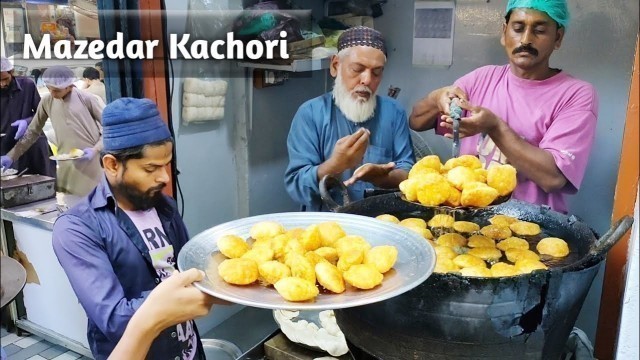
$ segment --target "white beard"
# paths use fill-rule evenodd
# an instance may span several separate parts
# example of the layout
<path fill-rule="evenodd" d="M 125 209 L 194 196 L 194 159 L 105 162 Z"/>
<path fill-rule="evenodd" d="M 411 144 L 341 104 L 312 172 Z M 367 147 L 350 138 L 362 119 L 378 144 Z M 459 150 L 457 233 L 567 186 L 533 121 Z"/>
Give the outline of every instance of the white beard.
<path fill-rule="evenodd" d="M 350 92 L 346 88 L 341 78 L 340 71 L 336 77 L 332 94 L 337 107 L 341 110 L 347 119 L 353 122 L 358 123 L 364 122 L 371 118 L 374 114 L 376 106 L 376 94 L 371 92 L 371 91 L 367 86 L 359 85 Z M 366 100 L 359 98 L 354 98 L 356 91 L 367 91 L 371 94 L 368 100 Z"/>

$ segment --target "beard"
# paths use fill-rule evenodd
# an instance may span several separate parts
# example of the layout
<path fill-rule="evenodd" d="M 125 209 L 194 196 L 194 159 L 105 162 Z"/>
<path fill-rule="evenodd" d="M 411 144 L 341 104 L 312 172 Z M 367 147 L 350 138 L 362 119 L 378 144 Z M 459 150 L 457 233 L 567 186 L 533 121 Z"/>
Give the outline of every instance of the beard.
<path fill-rule="evenodd" d="M 157 206 L 161 201 L 163 196 L 161 190 L 167 185 L 160 185 L 149 189 L 143 192 L 133 187 L 128 185 L 123 180 L 121 182 L 115 185 L 113 190 L 128 200 L 133 207 L 133 211 L 148 210 Z"/>
<path fill-rule="evenodd" d="M 347 119 L 353 122 L 358 123 L 364 122 L 371 118 L 374 115 L 376 107 L 376 93 L 372 92 L 370 88 L 364 85 L 358 85 L 350 92 L 343 83 L 339 70 L 337 77 L 336 77 L 332 94 L 337 107 L 341 110 Z M 357 96 L 356 92 L 367 92 L 371 95 L 367 101 L 361 98 L 353 98 Z"/>

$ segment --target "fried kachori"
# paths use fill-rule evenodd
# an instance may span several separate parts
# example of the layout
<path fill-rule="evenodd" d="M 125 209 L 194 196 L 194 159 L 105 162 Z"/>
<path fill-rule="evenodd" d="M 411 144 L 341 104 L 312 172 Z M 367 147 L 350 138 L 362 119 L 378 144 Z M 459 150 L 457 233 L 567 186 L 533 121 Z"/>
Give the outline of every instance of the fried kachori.
<path fill-rule="evenodd" d="M 525 236 L 534 236 L 540 234 L 541 230 L 540 226 L 535 223 L 524 221 L 519 221 L 512 223 L 509 227 L 512 232 L 518 235 Z"/>
<path fill-rule="evenodd" d="M 361 264 L 352 266 L 346 271 L 342 273 L 344 279 L 347 283 L 356 288 L 366 290 L 371 289 L 381 284 L 384 277 L 372 264 Z"/>
<path fill-rule="evenodd" d="M 427 222 L 428 226 L 432 228 L 452 228 L 455 221 L 453 217 L 451 215 L 443 214 L 436 214 Z"/>
<path fill-rule="evenodd" d="M 247 285 L 253 283 L 257 280 L 259 275 L 257 263 L 251 259 L 241 258 L 235 258 L 231 259 L 227 259 L 221 262 L 218 266 L 218 273 L 225 282 L 236 285 Z"/>
<path fill-rule="evenodd" d="M 480 227 L 479 225 L 475 223 L 467 221 L 455 221 L 453 225 L 453 229 L 459 233 L 469 234 L 477 231 L 481 228 Z"/>
<path fill-rule="evenodd" d="M 536 246 L 538 253 L 542 255 L 548 255 L 554 257 L 564 257 L 568 255 L 570 251 L 567 243 L 562 239 L 555 237 L 549 237 L 541 240 Z"/>
<path fill-rule="evenodd" d="M 487 171 L 487 185 L 497 190 L 500 196 L 504 196 L 509 195 L 516 188 L 517 182 L 516 170 L 513 166 L 506 164 L 502 165 L 494 165 L 490 167 Z"/>
<path fill-rule="evenodd" d="M 508 227 L 513 223 L 519 221 L 518 219 L 510 216 L 500 214 L 492 216 L 489 220 L 489 222 L 493 225 L 501 226 L 504 227 Z"/>
<path fill-rule="evenodd" d="M 235 235 L 224 235 L 217 240 L 217 245 L 219 250 L 222 254 L 228 258 L 239 258 L 251 248 L 242 238 Z"/>
<path fill-rule="evenodd" d="M 475 235 L 471 235 L 468 239 L 467 246 L 471 248 L 480 247 L 495 247 L 495 240 L 480 234 L 473 234 Z"/>
<path fill-rule="evenodd" d="M 376 219 L 383 221 L 389 222 L 397 224 L 401 221 L 396 217 L 396 216 L 388 214 L 383 214 L 376 216 Z"/>
<path fill-rule="evenodd" d="M 463 276 L 470 277 L 492 277 L 492 273 L 490 269 L 485 266 L 479 266 L 475 267 L 470 267 L 462 268 L 459 273 Z"/>
<path fill-rule="evenodd" d="M 496 246 L 499 250 L 505 251 L 509 249 L 518 249 L 527 250 L 529 249 L 529 245 L 528 241 L 521 238 L 515 237 L 509 237 L 505 239 L 500 241 Z"/>
<path fill-rule="evenodd" d="M 499 260 L 502 256 L 502 252 L 498 249 L 494 247 L 476 247 L 468 250 L 467 254 L 476 256 L 483 260 L 490 262 L 494 262 Z"/>
<path fill-rule="evenodd" d="M 476 256 L 469 254 L 461 254 L 456 257 L 452 260 L 455 265 L 461 268 L 474 267 L 486 267 L 486 263 L 480 258 Z"/>
<path fill-rule="evenodd" d="M 481 234 L 492 239 L 497 240 L 505 239 L 512 236 L 511 230 L 507 227 L 495 225 L 487 225 L 480 229 Z"/>
<path fill-rule="evenodd" d="M 274 287 L 281 296 L 287 300 L 297 302 L 310 300 L 316 297 L 320 293 L 314 282 L 313 283 L 305 279 L 294 277 L 285 277 L 274 284 Z"/>

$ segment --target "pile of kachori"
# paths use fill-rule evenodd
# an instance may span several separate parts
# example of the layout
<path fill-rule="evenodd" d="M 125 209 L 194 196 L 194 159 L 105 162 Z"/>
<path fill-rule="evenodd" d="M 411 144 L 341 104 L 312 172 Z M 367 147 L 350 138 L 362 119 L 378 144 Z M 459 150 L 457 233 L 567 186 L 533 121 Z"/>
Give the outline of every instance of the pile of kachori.
<path fill-rule="evenodd" d="M 517 185 L 516 170 L 512 165 L 494 165 L 485 170 L 481 162 L 477 157 L 470 155 L 464 155 L 450 159 L 443 165 L 437 155 L 429 155 L 419 160 L 411 169 L 407 179 L 400 183 L 399 187 L 405 198 L 409 201 L 418 202 L 424 206 L 477 207 L 485 207 L 492 204 L 500 197 L 505 197 L 511 194 Z"/>
<path fill-rule="evenodd" d="M 396 247 L 391 245 L 371 246 L 364 237 L 356 235 L 348 235 L 337 222 L 325 222 L 302 228 L 285 229 L 281 224 L 271 221 L 263 221 L 253 225 L 249 232 L 251 245 L 241 237 L 231 234 L 220 237 L 217 241 L 219 251 L 227 258 L 218 265 L 218 274 L 226 283 L 243 286 L 258 283 L 264 286 L 272 286 L 287 301 L 310 301 L 320 294 L 319 285 L 329 293 L 343 293 L 350 287 L 357 289 L 366 290 L 374 288 L 382 283 L 385 273 L 392 269 L 397 259 L 398 251 Z"/>
<path fill-rule="evenodd" d="M 389 221 L 401 225 L 422 235 L 434 248 L 436 255 L 435 273 L 456 273 L 469 277 L 496 277 L 515 276 L 541 269 L 547 269 L 546 261 L 565 257 L 571 252 L 565 240 L 555 237 L 544 237 L 532 248 L 528 239 L 542 234 L 539 224 L 520 220 L 516 218 L 500 214 L 490 218 L 485 226 L 469 221 L 457 221 L 449 214 L 437 214 L 427 220 L 420 218 L 408 218 L 401 220 L 389 213 L 375 217 L 383 221 Z"/>

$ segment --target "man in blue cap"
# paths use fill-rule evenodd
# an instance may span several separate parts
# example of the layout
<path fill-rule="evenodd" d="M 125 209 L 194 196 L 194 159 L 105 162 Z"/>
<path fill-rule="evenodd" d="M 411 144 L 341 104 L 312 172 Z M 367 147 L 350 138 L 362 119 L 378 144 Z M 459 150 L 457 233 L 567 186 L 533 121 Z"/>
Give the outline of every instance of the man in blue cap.
<path fill-rule="evenodd" d="M 507 162 L 516 168 L 518 173 L 518 183 L 512 197 L 532 203 L 546 205 L 559 212 L 567 212 L 566 196 L 578 191 L 585 172 L 594 138 L 598 113 L 598 99 L 596 91 L 591 84 L 573 77 L 561 69 L 550 67 L 549 61 L 553 52 L 560 48 L 569 22 L 569 13 L 566 0 L 509 0 L 500 40 L 510 61 L 507 65 L 481 67 L 457 80 L 453 85 L 434 90 L 414 106 L 409 125 L 415 130 L 425 130 L 435 128 L 446 133 L 453 127 L 449 113 L 449 104 L 452 98 L 461 98 L 461 107 L 468 112 L 460 121 L 461 154 L 478 155 L 486 167 Z"/>
<path fill-rule="evenodd" d="M 105 172 L 99 184 L 78 204 L 58 218 L 53 228 L 53 245 L 55 253 L 88 317 L 88 340 L 94 359 L 107 359 L 121 337 L 130 319 L 152 290 L 176 269 L 176 257 L 190 237 L 173 200 L 161 192 L 170 180 L 167 168 L 172 159 L 173 141 L 168 128 L 161 118 L 155 104 L 149 99 L 120 98 L 110 103 L 103 111 L 103 148 L 100 161 Z M 150 359 L 200 359 L 204 357 L 195 322 L 189 320 L 161 332 L 152 345 L 149 354 Z M 199 300 L 206 306 L 211 306 L 213 298 L 203 293 Z"/>

